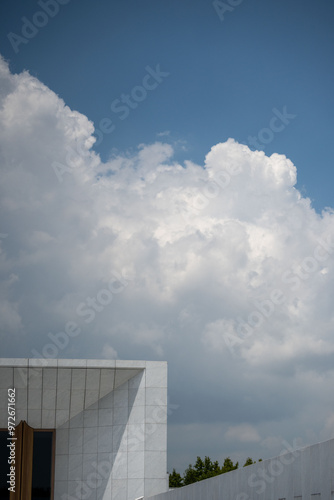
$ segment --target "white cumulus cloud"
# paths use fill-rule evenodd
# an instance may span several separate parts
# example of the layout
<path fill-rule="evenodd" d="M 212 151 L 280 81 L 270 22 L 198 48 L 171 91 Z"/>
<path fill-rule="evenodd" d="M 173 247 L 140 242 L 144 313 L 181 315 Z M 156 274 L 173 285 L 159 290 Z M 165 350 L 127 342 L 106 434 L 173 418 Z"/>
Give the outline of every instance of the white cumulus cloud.
<path fill-rule="evenodd" d="M 33 356 L 34 352 L 45 353 L 53 335 L 68 328 L 68 322 L 75 322 L 81 330 L 79 334 L 53 352 L 60 357 L 104 357 L 168 359 L 170 368 L 170 392 L 179 408 L 171 417 L 171 430 L 178 423 L 200 426 L 211 422 L 223 422 L 222 445 L 238 439 L 255 447 L 259 441 L 274 443 L 279 435 L 287 438 L 328 435 L 334 417 L 329 402 L 334 380 L 333 306 L 334 218 L 332 209 L 318 214 L 296 188 L 296 167 L 284 155 L 274 154 L 269 157 L 232 140 L 213 146 L 202 166 L 189 161 L 179 164 L 174 158 L 173 146 L 160 142 L 139 146 L 134 154 L 123 152 L 103 163 L 92 148 L 94 127 L 87 117 L 71 109 L 52 91 L 27 72 L 17 75 L 11 74 L 5 62 L 0 60 L 0 144 L 2 233 L 7 234 L 0 242 L 2 356 Z M 311 402 L 316 402 L 317 412 L 313 412 Z"/>

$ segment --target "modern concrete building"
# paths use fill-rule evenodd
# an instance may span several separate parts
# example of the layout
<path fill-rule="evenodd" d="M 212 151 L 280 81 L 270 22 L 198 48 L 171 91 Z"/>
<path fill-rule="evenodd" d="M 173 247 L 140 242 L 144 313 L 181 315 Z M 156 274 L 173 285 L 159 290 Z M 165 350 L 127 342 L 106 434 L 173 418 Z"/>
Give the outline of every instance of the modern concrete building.
<path fill-rule="evenodd" d="M 0 500 L 135 500 L 142 496 L 154 500 L 334 500 L 334 439 L 298 450 L 287 447 L 285 453 L 277 457 L 169 492 L 166 468 L 167 402 L 167 364 L 163 362 L 137 361 L 15 359 L 0 359 Z M 14 436 L 9 436 L 8 429 L 16 428 Z M 7 490 L 15 483 L 15 495 Z"/>
<path fill-rule="evenodd" d="M 1 446 L 0 459 L 0 499 L 10 499 L 6 474 L 10 472 L 8 460 L 14 450 L 16 473 L 16 491 L 24 492 L 33 491 L 32 496 L 15 496 L 10 498 L 40 498 L 45 500 L 133 500 L 142 496 L 148 497 L 166 491 L 168 487 L 166 463 L 167 429 L 167 362 L 132 361 L 24 359 L 0 359 L 0 394 L 2 403 L 0 409 Z M 16 441 L 8 448 L 8 424 L 13 425 L 13 408 L 15 410 Z"/>

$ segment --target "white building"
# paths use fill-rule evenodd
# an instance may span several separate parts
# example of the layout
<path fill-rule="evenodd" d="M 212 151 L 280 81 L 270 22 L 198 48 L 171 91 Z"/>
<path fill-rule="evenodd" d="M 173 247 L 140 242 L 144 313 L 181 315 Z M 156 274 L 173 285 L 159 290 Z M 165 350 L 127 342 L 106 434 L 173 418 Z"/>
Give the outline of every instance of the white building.
<path fill-rule="evenodd" d="M 0 498 L 6 500 L 9 496 L 7 477 L 9 470 L 8 458 L 14 450 L 16 473 L 16 490 L 33 491 L 31 496 L 45 500 L 133 500 L 141 496 L 148 497 L 168 490 L 166 457 L 167 437 L 167 362 L 136 361 L 21 359 L 0 359 L 0 390 L 1 394 L 0 421 L 1 434 L 0 468 Z M 15 407 L 15 426 L 19 426 L 16 432 L 15 449 L 8 447 L 8 423 Z M 15 403 L 11 393 L 8 389 L 15 389 Z"/>
<path fill-rule="evenodd" d="M 299 449 L 295 449 L 290 446 L 277 457 L 242 468 L 160 494 L 156 495 L 148 500 L 334 500 L 334 439 Z"/>

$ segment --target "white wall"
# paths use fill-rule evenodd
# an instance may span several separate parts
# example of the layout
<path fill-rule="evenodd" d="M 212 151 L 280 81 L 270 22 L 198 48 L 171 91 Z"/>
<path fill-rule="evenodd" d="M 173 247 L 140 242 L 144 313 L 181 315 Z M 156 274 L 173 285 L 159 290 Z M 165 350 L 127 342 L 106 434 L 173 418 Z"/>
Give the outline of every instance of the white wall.
<path fill-rule="evenodd" d="M 76 499 L 109 500 L 132 500 L 145 494 L 148 496 L 155 492 L 166 491 L 166 405 L 166 388 L 156 387 L 158 380 L 154 378 L 149 380 L 150 374 L 143 370 L 76 416 L 56 431 L 56 447 L 55 500 L 70 500 L 71 496 Z M 66 492 L 70 497 L 62 497 Z"/>
<path fill-rule="evenodd" d="M 16 425 L 23 419 L 34 429 L 56 429 L 55 464 L 55 483 L 54 500 L 131 500 L 144 495 L 148 496 L 168 490 L 167 476 L 167 362 L 88 360 L 56 360 L 0 359 L 0 389 L 3 403 L 0 409 L 0 427 L 7 427 L 7 388 L 16 388 Z"/>
<path fill-rule="evenodd" d="M 272 459 L 268 460 L 181 488 L 178 488 L 163 494 L 152 496 L 149 500 L 293 500 L 334 500 L 334 439 L 328 441 L 288 453 Z"/>

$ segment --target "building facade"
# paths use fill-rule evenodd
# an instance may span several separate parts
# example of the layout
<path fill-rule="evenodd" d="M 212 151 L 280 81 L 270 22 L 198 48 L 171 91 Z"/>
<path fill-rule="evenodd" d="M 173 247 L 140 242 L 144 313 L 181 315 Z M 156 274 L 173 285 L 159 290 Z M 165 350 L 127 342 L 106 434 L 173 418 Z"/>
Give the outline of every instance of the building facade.
<path fill-rule="evenodd" d="M 0 426 L 1 430 L 0 499 L 29 498 L 18 496 L 23 490 L 32 491 L 31 500 L 35 496 L 44 500 L 132 500 L 142 496 L 148 497 L 168 490 L 166 462 L 167 452 L 167 362 L 136 361 L 21 359 L 0 359 L 0 389 L 1 393 Z M 7 479 L 15 480 L 16 496 L 9 496 Z M 7 433 L 15 425 L 15 442 Z M 10 457 L 14 455 L 15 479 L 12 473 Z"/>

